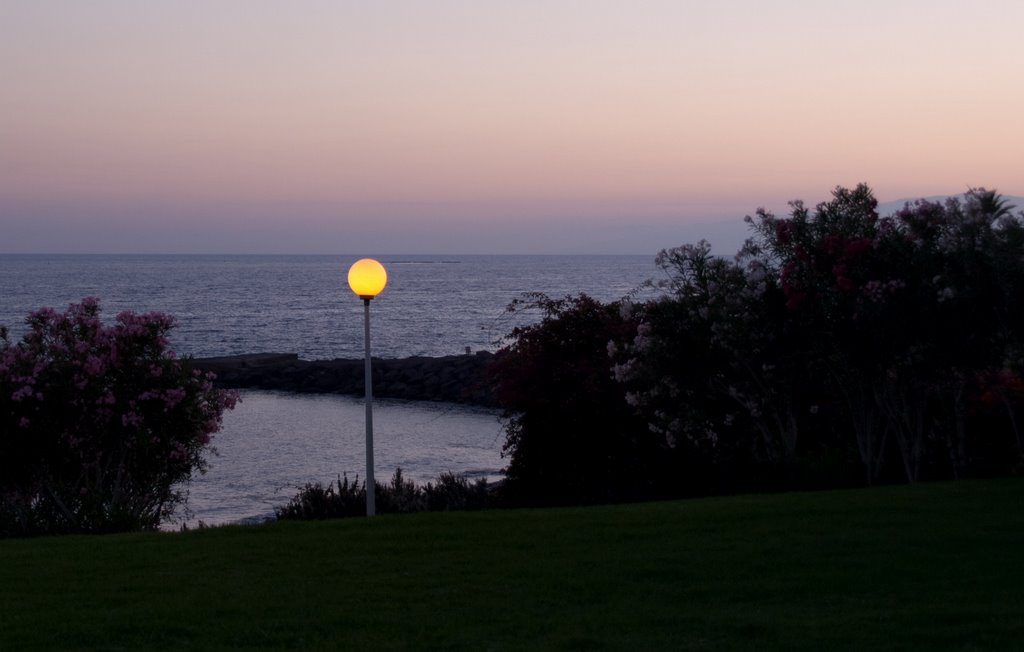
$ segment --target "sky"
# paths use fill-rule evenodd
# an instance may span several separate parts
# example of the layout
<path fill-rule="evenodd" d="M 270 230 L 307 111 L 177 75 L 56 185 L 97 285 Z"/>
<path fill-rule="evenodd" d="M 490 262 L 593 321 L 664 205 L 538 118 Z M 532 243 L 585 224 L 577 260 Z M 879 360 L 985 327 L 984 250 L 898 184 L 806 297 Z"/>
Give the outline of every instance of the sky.
<path fill-rule="evenodd" d="M 0 0 L 0 253 L 406 253 L 413 254 L 656 253 L 661 249 L 707 238 L 721 253 L 733 253 L 746 234 L 742 218 L 762 207 L 784 214 L 789 200 L 823 201 L 834 187 L 867 182 L 881 201 L 959 193 L 975 185 L 1024 196 L 1020 159 L 1024 144 L 1024 3 L 1019 0 L 418 0 L 177 0 Z"/>

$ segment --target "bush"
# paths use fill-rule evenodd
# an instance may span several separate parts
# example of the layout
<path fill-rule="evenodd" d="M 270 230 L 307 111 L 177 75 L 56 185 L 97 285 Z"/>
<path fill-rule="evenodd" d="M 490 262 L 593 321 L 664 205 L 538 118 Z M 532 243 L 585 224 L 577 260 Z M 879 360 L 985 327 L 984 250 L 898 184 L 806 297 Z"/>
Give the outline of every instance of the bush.
<path fill-rule="evenodd" d="M 403 477 L 402 472 L 398 467 L 389 483 L 375 485 L 375 503 L 377 513 L 406 513 L 430 511 L 447 511 L 478 510 L 496 505 L 496 500 L 486 479 L 481 478 L 472 483 L 465 477 L 448 472 L 440 475 L 436 484 L 429 482 L 421 487 Z M 346 475 L 325 487 L 319 482 L 305 484 L 286 506 L 275 509 L 275 517 L 280 520 L 315 520 L 362 516 L 366 515 L 366 483 L 360 484 L 358 477 L 351 484 Z"/>
<path fill-rule="evenodd" d="M 651 432 L 647 423 L 626 400 L 612 364 L 610 343 L 632 338 L 637 331 L 627 303 L 602 303 L 584 295 L 555 300 L 538 293 L 510 306 L 539 309 L 543 316 L 538 323 L 513 330 L 508 345 L 499 350 L 490 366 L 496 394 L 507 420 L 504 454 L 510 458 L 506 473 L 506 495 L 515 505 L 543 505 L 614 502 L 661 496 L 664 490 L 655 484 L 666 475 L 659 470 L 666 461 L 664 439 Z"/>
<path fill-rule="evenodd" d="M 514 330 L 492 364 L 497 398 L 505 410 L 508 495 L 517 504 L 585 503 L 677 495 L 816 488 L 1019 473 L 1024 467 L 1024 437 L 1019 426 L 1024 412 L 1024 217 L 994 192 L 978 188 L 944 203 L 916 202 L 889 216 L 880 216 L 871 189 L 861 184 L 854 189 L 836 188 L 831 199 L 811 209 L 793 201 L 789 216 L 778 217 L 762 209 L 747 220 L 753 235 L 733 258 L 713 255 L 707 241 L 663 250 L 655 260 L 665 273 L 661 296 L 641 304 L 601 304 L 585 296 L 555 300 L 535 294 L 525 302 L 543 312 L 540 322 Z"/>
<path fill-rule="evenodd" d="M 428 482 L 423 488 L 427 511 L 457 511 L 478 510 L 495 506 L 496 498 L 490 489 L 490 485 L 485 478 L 479 478 L 472 483 L 464 476 L 446 472 L 439 476 L 436 484 Z"/>
<path fill-rule="evenodd" d="M 729 489 L 794 488 L 989 475 L 1020 467 L 1022 456 L 1017 419 L 1024 402 L 1017 390 L 1024 365 L 1021 304 L 1024 297 L 1024 214 L 1015 214 L 994 192 L 978 189 L 942 204 L 921 201 L 883 218 L 868 186 L 839 188 L 813 211 L 794 201 L 789 217 L 777 217 L 763 210 L 747 220 L 755 234 L 733 260 L 712 256 L 706 242 L 663 251 L 657 259 L 668 274 L 667 295 L 640 308 L 637 338 L 620 346 L 626 394 L 670 444 L 697 447 L 710 462 L 737 479 Z"/>
<path fill-rule="evenodd" d="M 337 480 L 337 490 L 331 482 L 325 488 L 320 482 L 310 483 L 299 489 L 299 493 L 291 499 L 287 505 L 275 509 L 275 517 L 280 520 L 316 520 L 360 516 L 366 514 L 366 497 L 365 484 L 360 486 L 358 476 L 351 484 L 346 476 Z"/>
<path fill-rule="evenodd" d="M 98 300 L 90 297 L 60 313 L 45 307 L 28 316 L 29 331 L 19 343 L 10 343 L 5 332 L 0 332 L 0 535 L 81 532 L 105 532 L 155 528 L 187 497 L 180 487 L 195 471 L 205 471 L 204 452 L 208 449 L 212 434 L 219 430 L 223 411 L 234 406 L 237 394 L 212 388 L 212 375 L 203 375 L 168 349 L 167 334 L 173 326 L 173 318 L 160 313 L 137 314 L 123 311 L 109 327 L 100 322 Z"/>

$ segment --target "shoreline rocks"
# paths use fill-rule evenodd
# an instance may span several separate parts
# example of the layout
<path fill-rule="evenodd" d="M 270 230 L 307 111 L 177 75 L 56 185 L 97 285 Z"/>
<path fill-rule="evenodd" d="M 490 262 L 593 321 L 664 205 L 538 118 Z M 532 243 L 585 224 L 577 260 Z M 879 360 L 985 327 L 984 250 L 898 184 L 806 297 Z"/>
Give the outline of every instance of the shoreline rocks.
<path fill-rule="evenodd" d="M 228 388 L 254 388 L 297 392 L 364 395 L 364 359 L 340 359 L 321 361 L 306 361 L 291 353 L 261 353 L 207 358 L 194 358 L 195 368 L 216 374 L 216 386 Z M 416 356 L 398 359 L 372 358 L 373 391 L 374 397 L 450 402 L 495 407 L 496 402 L 487 377 L 487 369 L 494 356 L 491 352 L 482 351 L 474 354 L 454 355 L 438 357 Z"/>

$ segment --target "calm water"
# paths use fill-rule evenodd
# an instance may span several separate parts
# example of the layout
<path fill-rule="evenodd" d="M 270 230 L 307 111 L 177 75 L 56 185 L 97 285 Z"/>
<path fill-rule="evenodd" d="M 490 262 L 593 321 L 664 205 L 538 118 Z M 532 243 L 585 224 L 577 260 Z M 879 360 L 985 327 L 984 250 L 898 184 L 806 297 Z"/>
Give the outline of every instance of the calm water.
<path fill-rule="evenodd" d="M 123 310 L 168 312 L 178 318 L 171 345 L 181 355 L 206 356 L 263 352 L 292 352 L 305 359 L 359 358 L 363 357 L 363 307 L 347 286 L 346 274 L 355 256 L 166 256 L 0 255 L 0 323 L 10 327 L 12 338 L 21 336 L 25 315 L 42 305 L 60 309 L 87 296 L 98 296 L 106 319 Z M 509 315 L 504 308 L 525 291 L 541 291 L 555 297 L 584 292 L 604 301 L 623 297 L 657 273 L 651 256 L 379 256 L 390 274 L 386 290 L 372 303 L 373 353 L 378 356 L 441 355 L 496 348 L 495 343 L 514 326 L 537 318 L 530 314 Z M 210 459 L 210 473 L 195 479 L 190 488 L 191 522 L 221 523 L 268 515 L 309 481 L 330 482 L 340 474 L 364 477 L 364 416 L 362 400 L 336 396 L 298 396 L 246 391 L 241 404 L 225 417 L 224 428 L 213 440 L 220 454 Z M 446 471 L 491 477 L 500 474 L 503 437 L 495 412 L 436 403 L 380 401 L 374 409 L 376 474 L 379 481 L 387 481 L 397 466 L 412 480 L 427 481 Z"/>
<path fill-rule="evenodd" d="M 0 323 L 8 326 L 16 337 L 23 331 L 24 316 L 43 305 L 61 308 L 86 296 L 98 296 L 104 315 L 111 318 L 122 310 L 161 311 L 174 315 L 179 323 L 171 338 L 177 353 L 204 356 L 265 352 L 297 353 L 304 359 L 361 358 L 363 354 L 362 304 L 347 286 L 346 275 L 354 256 L 238 256 L 0 255 Z M 379 256 L 389 272 L 388 286 L 371 304 L 374 354 L 384 357 L 459 354 L 466 348 L 494 350 L 496 341 L 523 319 L 505 313 L 506 305 L 525 291 L 541 291 L 555 297 L 583 292 L 603 300 L 619 299 L 657 273 L 651 256 Z"/>
<path fill-rule="evenodd" d="M 213 524 L 271 516 L 275 507 L 284 505 L 308 481 L 332 482 L 345 473 L 350 480 L 365 479 L 365 456 L 364 403 L 358 398 L 339 396 L 304 396 L 249 390 L 236 410 L 225 415 L 224 428 L 214 439 L 219 455 L 210 458 L 210 472 L 193 480 L 190 489 L 188 524 Z M 399 466 L 406 478 L 419 482 L 434 481 L 439 473 L 450 470 L 472 477 L 498 478 L 503 464 L 500 453 L 504 438 L 496 411 L 457 405 L 407 401 L 375 400 L 374 427 L 375 474 L 377 482 L 387 482 Z"/>

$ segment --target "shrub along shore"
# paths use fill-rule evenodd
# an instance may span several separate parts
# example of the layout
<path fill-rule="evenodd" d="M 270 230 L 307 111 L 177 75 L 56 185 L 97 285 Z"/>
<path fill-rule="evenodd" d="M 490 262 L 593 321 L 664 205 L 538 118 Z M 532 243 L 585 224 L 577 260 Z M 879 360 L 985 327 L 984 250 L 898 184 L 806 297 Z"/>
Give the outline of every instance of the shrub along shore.
<path fill-rule="evenodd" d="M 279 390 L 304 393 L 332 393 L 364 395 L 364 359 L 340 359 L 313 361 L 301 360 L 295 353 L 263 353 L 194 359 L 196 368 L 216 373 L 216 385 L 228 388 L 249 388 Z M 417 356 L 397 359 L 373 358 L 373 391 L 375 397 L 452 402 L 492 407 L 497 404 L 487 380 L 487 369 L 494 355 L 489 352 L 482 351 L 474 354 L 454 355 L 438 357 Z"/>

